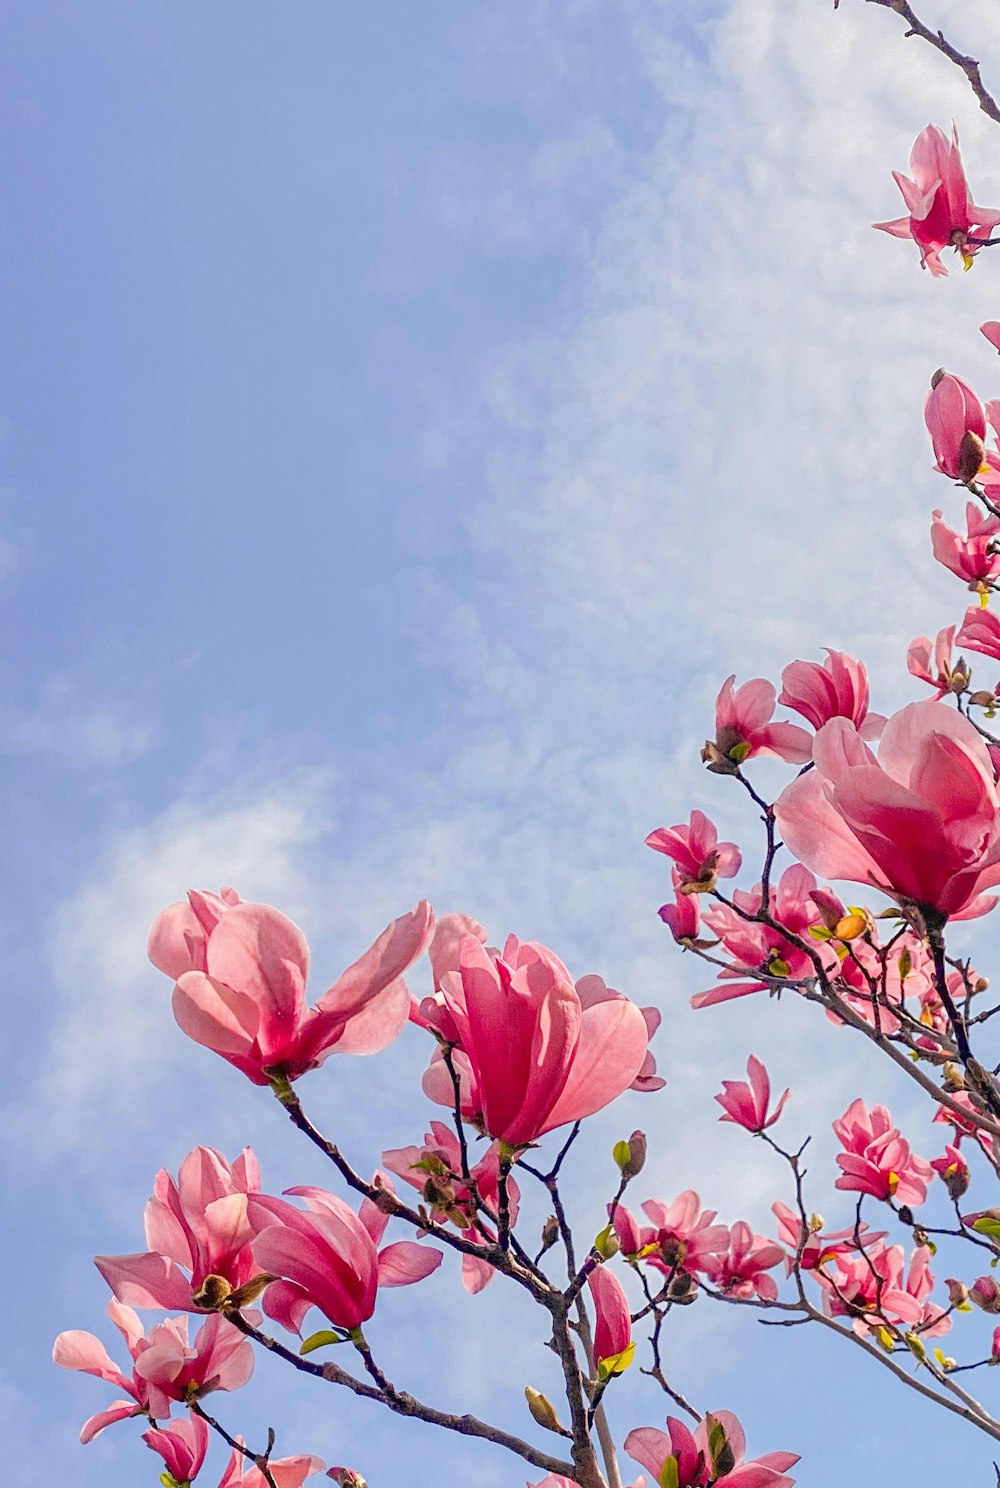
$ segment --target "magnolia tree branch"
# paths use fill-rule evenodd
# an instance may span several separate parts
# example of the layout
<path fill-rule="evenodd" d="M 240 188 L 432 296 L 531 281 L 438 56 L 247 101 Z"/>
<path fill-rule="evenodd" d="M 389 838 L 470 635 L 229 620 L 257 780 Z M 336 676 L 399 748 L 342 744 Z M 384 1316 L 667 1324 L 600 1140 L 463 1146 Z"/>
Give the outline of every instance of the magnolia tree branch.
<path fill-rule="evenodd" d="M 963 71 L 982 111 L 994 122 L 1000 123 L 1000 107 L 982 82 L 979 61 L 962 53 L 948 41 L 940 30 L 935 31 L 919 20 L 907 0 L 866 0 L 866 2 L 896 12 L 907 24 L 905 35 L 920 37 Z M 840 0 L 834 0 L 834 9 L 838 8 Z"/>
<path fill-rule="evenodd" d="M 263 1454 L 256 1454 L 240 1439 L 231 1435 L 217 1420 L 206 1412 L 197 1401 L 191 1401 L 189 1407 L 192 1413 L 198 1416 L 228 1444 L 232 1449 L 240 1454 L 260 1471 L 269 1488 L 279 1488 L 271 1472 L 269 1464 L 275 1440 L 275 1433 L 271 1427 L 268 1432 L 268 1444 Z"/>

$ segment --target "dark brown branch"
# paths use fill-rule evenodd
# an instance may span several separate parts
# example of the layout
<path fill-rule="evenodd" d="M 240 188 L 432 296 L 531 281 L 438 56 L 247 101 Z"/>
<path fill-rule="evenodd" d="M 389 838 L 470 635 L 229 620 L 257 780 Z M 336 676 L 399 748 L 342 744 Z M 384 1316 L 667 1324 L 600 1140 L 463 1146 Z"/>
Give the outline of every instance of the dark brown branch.
<path fill-rule="evenodd" d="M 993 122 L 1000 123 L 1000 107 L 982 82 L 979 62 L 970 56 L 964 55 L 946 39 L 940 30 L 934 31 L 919 20 L 907 0 L 865 0 L 870 3 L 895 12 L 904 20 L 907 26 L 906 37 L 917 36 L 937 50 L 964 73 L 981 109 Z M 840 0 L 834 0 L 836 9 Z"/>

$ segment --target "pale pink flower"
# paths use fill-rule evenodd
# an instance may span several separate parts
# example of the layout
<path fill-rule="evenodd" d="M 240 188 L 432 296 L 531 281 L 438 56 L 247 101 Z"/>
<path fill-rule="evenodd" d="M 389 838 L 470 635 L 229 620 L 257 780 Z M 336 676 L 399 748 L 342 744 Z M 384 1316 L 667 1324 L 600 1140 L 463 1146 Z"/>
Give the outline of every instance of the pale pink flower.
<path fill-rule="evenodd" d="M 301 1325 L 310 1308 L 317 1307 L 337 1328 L 356 1329 L 373 1315 L 378 1287 L 410 1285 L 435 1271 L 443 1259 L 441 1251 L 410 1241 L 400 1241 L 378 1250 L 389 1217 L 366 1197 L 357 1214 L 340 1198 L 314 1186 L 298 1186 L 285 1192 L 305 1199 L 307 1212 L 274 1196 L 254 1195 L 249 1204 L 250 1219 L 256 1230 L 252 1251 L 260 1268 L 282 1279 L 270 1284 L 264 1298 L 265 1313 L 293 1333 L 301 1333 Z M 390 1181 L 380 1174 L 384 1186 L 392 1192 Z"/>
<path fill-rule="evenodd" d="M 361 1054 L 380 1051 L 397 1037 L 408 1017 L 409 997 L 402 974 L 430 943 L 434 914 L 426 901 L 388 926 L 371 947 L 327 990 L 312 1009 L 305 1006 L 305 987 L 309 966 L 309 950 L 303 934 L 293 922 L 268 905 L 223 901 L 192 893 L 188 902 L 170 906 L 153 922 L 148 949 L 154 964 L 176 979 L 172 1008 L 180 1028 L 196 1042 L 216 1052 L 258 1084 L 267 1085 L 273 1075 L 293 1080 L 322 1064 L 332 1052 Z"/>
<path fill-rule="evenodd" d="M 935 689 L 939 698 L 950 690 L 953 672 L 952 653 L 955 640 L 956 626 L 950 626 L 939 631 L 933 643 L 928 637 L 916 637 L 910 644 L 907 656 L 907 663 L 909 672 Z"/>
<path fill-rule="evenodd" d="M 827 876 L 876 886 L 904 905 L 913 904 L 944 917 L 985 909 L 976 902 L 982 891 L 1000 881 L 1000 802 L 991 758 L 976 729 L 967 719 L 937 701 L 910 704 L 889 719 L 876 757 L 847 721 L 835 718 L 816 734 L 813 769 L 784 789 L 774 807 L 778 827 L 789 850 L 811 869 Z"/>
<path fill-rule="evenodd" d="M 923 1302 L 908 1289 L 904 1274 L 905 1260 L 902 1246 L 877 1244 L 866 1247 L 864 1253 L 841 1252 L 825 1258 L 814 1274 L 823 1286 L 825 1307 L 829 1315 L 851 1317 L 853 1330 L 862 1336 L 886 1323 L 912 1326 L 922 1320 L 924 1312 Z"/>
<path fill-rule="evenodd" d="M 947 271 L 940 260 L 941 249 L 951 246 L 960 254 L 967 269 L 981 244 L 976 238 L 988 238 L 990 229 L 1000 221 L 1000 212 L 976 206 L 971 199 L 959 151 L 957 132 L 953 126 L 951 140 L 938 126 L 928 125 L 916 139 L 910 154 L 911 178 L 894 171 L 893 176 L 902 194 L 909 214 L 899 219 L 873 224 L 875 228 L 901 238 L 912 238 L 919 247 L 921 266 L 929 268 L 934 277 L 946 276 Z"/>
<path fill-rule="evenodd" d="M 993 611 L 976 606 L 972 606 L 966 612 L 956 639 L 958 644 L 995 660 L 1000 660 L 1000 620 Z"/>
<path fill-rule="evenodd" d="M 132 1400 L 114 1403 L 108 1410 L 89 1419 L 81 1430 L 81 1442 L 88 1442 L 112 1421 L 147 1412 L 153 1419 L 168 1416 L 173 1402 L 199 1398 L 213 1390 L 235 1390 L 245 1384 L 253 1374 L 254 1358 L 251 1342 L 218 1313 L 207 1319 L 189 1347 L 186 1317 L 170 1319 L 146 1331 L 133 1309 L 113 1301 L 108 1304 L 108 1315 L 124 1337 L 133 1365 L 131 1376 L 126 1376 L 112 1361 L 100 1340 L 87 1331 L 71 1330 L 59 1334 L 53 1348 L 53 1360 L 58 1366 L 94 1375 L 124 1390 Z"/>
<path fill-rule="evenodd" d="M 670 857 L 675 864 L 674 879 L 676 887 L 685 893 L 710 892 L 718 879 L 734 877 L 739 871 L 742 860 L 739 848 L 732 842 L 719 842 L 717 830 L 713 822 L 699 810 L 693 810 L 688 824 L 679 824 L 670 828 L 662 827 L 650 833 L 645 840 L 645 845 Z"/>
<path fill-rule="evenodd" d="M 735 1123 L 752 1132 L 758 1133 L 772 1126 L 780 1117 L 791 1092 L 786 1089 L 772 1114 L 767 1113 L 771 1095 L 770 1081 L 765 1065 L 753 1054 L 748 1057 L 747 1070 L 749 1083 L 742 1081 L 723 1080 L 723 1092 L 713 1097 L 723 1108 L 724 1114 L 719 1121 Z"/>
<path fill-rule="evenodd" d="M 869 712 L 869 687 L 867 670 L 863 663 L 842 652 L 827 649 L 827 660 L 823 664 L 796 660 L 785 667 L 782 673 L 782 691 L 777 701 L 802 715 L 817 729 L 834 717 L 845 717 L 855 724 L 862 737 L 869 740 L 878 738 L 886 721 L 883 715 Z"/>
<path fill-rule="evenodd" d="M 163 1428 L 153 1428 L 143 1434 L 143 1441 L 163 1459 L 166 1470 L 180 1488 L 191 1483 L 203 1466 L 208 1447 L 209 1429 L 202 1417 L 190 1414 L 187 1418 L 171 1422 Z"/>
<path fill-rule="evenodd" d="M 966 583 L 970 589 L 979 590 L 988 585 L 1000 574 L 1000 553 L 996 552 L 995 539 L 1000 529 L 1000 519 L 983 512 L 975 502 L 968 502 L 966 506 L 966 537 L 962 537 L 943 522 L 943 513 L 937 509 L 933 512 L 931 533 L 934 558 Z"/>
<path fill-rule="evenodd" d="M 785 1452 L 770 1453 L 751 1461 L 745 1459 L 745 1435 L 737 1418 L 729 1411 L 716 1411 L 707 1415 L 693 1432 L 677 1418 L 667 1417 L 667 1432 L 654 1428 L 636 1428 L 625 1439 L 625 1452 L 652 1474 L 654 1482 L 676 1484 L 678 1488 L 698 1488 L 702 1485 L 723 1482 L 730 1488 L 793 1488 L 795 1480 L 787 1476 L 787 1471 L 799 1461 L 798 1455 Z"/>
<path fill-rule="evenodd" d="M 458 972 L 443 974 L 438 997 L 421 1003 L 421 1015 L 457 1048 L 453 1058 L 461 1079 L 461 1107 L 464 1118 L 480 1123 L 491 1136 L 513 1147 L 524 1147 L 547 1132 L 600 1110 L 641 1077 L 650 1078 L 647 1063 L 649 1031 L 642 1011 L 594 975 L 575 983 L 563 963 L 543 946 L 509 936 L 502 954 L 486 949 L 474 935 L 466 935 L 460 943 Z M 455 1103 L 452 1082 L 438 1050 L 424 1078 L 424 1092 L 435 1102 L 450 1107 Z"/>
<path fill-rule="evenodd" d="M 232 1166 L 213 1148 L 197 1147 L 182 1162 L 176 1182 L 165 1169 L 158 1172 L 153 1193 L 144 1210 L 148 1252 L 121 1256 L 97 1256 L 94 1262 L 118 1300 L 134 1307 L 198 1311 L 194 1298 L 209 1276 L 220 1277 L 235 1291 L 253 1279 L 258 1272 L 250 1247 L 253 1232 L 247 1216 L 248 1196 L 260 1191 L 258 1160 L 248 1147 Z"/>
<path fill-rule="evenodd" d="M 301 1454 L 293 1456 L 268 1459 L 268 1469 L 276 1488 L 301 1488 L 306 1478 L 324 1470 L 324 1465 L 321 1459 L 310 1455 Z M 217 1488 L 269 1488 L 268 1483 L 260 1469 L 240 1452 L 234 1450 Z"/>
<path fill-rule="evenodd" d="M 979 329 L 986 339 L 1000 352 L 1000 322 L 996 321 L 987 321 L 980 325 Z"/>
<path fill-rule="evenodd" d="M 771 723 L 776 703 L 776 690 L 770 682 L 760 678 L 748 681 L 735 690 L 735 673 L 723 685 L 716 702 L 716 737 L 706 743 L 702 756 L 709 768 L 717 773 L 731 773 L 750 757 L 757 755 L 774 755 L 788 762 L 802 764 L 810 758 L 810 738 L 806 731 L 789 723 Z"/>
<path fill-rule="evenodd" d="M 932 1169 L 927 1161 L 911 1152 L 909 1144 L 894 1125 L 890 1113 L 883 1105 L 875 1105 L 870 1113 L 860 1098 L 852 1102 L 843 1116 L 833 1123 L 833 1129 L 846 1151 L 836 1156 L 843 1175 L 834 1183 L 837 1189 L 871 1194 L 880 1199 L 894 1198 L 913 1208 L 925 1202 Z"/>

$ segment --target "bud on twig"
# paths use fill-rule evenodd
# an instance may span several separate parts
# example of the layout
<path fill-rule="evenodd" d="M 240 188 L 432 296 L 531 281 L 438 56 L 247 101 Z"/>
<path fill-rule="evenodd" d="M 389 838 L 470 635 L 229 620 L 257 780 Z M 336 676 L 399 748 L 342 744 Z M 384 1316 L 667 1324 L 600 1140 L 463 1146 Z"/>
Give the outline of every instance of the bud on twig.
<path fill-rule="evenodd" d="M 537 1424 L 546 1429 L 566 1437 L 572 1437 L 571 1433 L 559 1423 L 555 1408 L 546 1396 L 531 1386 L 526 1386 L 524 1392 L 530 1414 Z"/>
<path fill-rule="evenodd" d="M 646 1134 L 638 1130 L 633 1132 L 628 1140 L 618 1141 L 613 1150 L 614 1159 L 625 1181 L 630 1181 L 640 1173 L 645 1165 L 647 1150 Z"/>
<path fill-rule="evenodd" d="M 976 478 L 985 462 L 985 446 L 981 437 L 969 429 L 965 434 L 959 447 L 957 466 L 958 480 L 967 485 Z"/>

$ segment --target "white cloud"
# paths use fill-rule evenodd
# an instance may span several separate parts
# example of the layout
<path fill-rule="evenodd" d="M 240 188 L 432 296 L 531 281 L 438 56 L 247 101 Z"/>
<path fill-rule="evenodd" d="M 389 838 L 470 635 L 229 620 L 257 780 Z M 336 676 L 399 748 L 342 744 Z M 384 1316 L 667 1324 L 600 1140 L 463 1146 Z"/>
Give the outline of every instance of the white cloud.
<path fill-rule="evenodd" d="M 127 711 L 94 703 L 84 692 L 79 683 L 68 676 L 59 676 L 49 680 L 41 689 L 37 705 L 27 710 L 8 704 L 0 711 L 0 749 L 11 754 L 38 754 L 74 768 L 113 768 L 131 763 L 146 751 L 151 741 L 151 729 L 129 716 Z M 0 540 L 0 578 L 3 570 L 3 546 Z"/>

